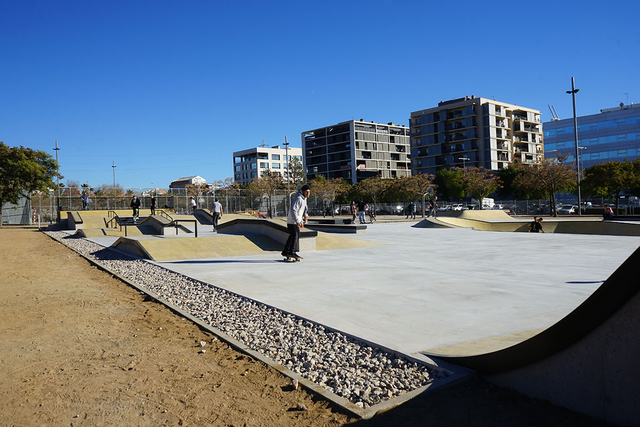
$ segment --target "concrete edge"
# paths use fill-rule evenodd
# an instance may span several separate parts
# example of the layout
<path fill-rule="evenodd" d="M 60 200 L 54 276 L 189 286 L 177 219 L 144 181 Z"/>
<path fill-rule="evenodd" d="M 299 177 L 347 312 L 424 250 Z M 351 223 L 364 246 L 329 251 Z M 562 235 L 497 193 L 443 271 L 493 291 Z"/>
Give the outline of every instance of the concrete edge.
<path fill-rule="evenodd" d="M 492 352 L 477 355 L 465 356 L 452 356 L 421 352 L 424 356 L 438 359 L 475 370 L 483 374 L 496 374 L 513 370 L 541 361 L 573 345 L 588 335 L 618 311 L 640 291 L 640 282 L 628 279 L 634 276 L 637 266 L 640 262 L 640 248 L 637 248 L 611 275 L 607 280 L 580 305 L 560 320 L 540 333 L 526 340 L 512 346 Z"/>
<path fill-rule="evenodd" d="M 65 247 L 73 251 L 96 267 L 110 274 L 143 294 L 164 305 L 175 313 L 193 322 L 203 329 L 215 335 L 239 352 L 244 353 L 258 360 L 275 369 L 293 380 L 298 380 L 299 384 L 307 389 L 320 395 L 327 400 L 362 419 L 370 419 L 379 412 L 383 412 L 398 406 L 428 391 L 434 391 L 470 380 L 475 374 L 467 368 L 456 366 L 445 360 L 446 369 L 439 366 L 430 364 L 423 360 L 393 350 L 319 323 L 262 302 L 184 275 L 197 282 L 223 290 L 230 294 L 253 301 L 322 326 L 326 329 L 334 332 L 338 332 L 355 340 L 378 348 L 386 352 L 429 367 L 437 371 L 445 372 L 449 375 L 441 379 L 435 379 L 429 384 L 384 401 L 365 409 L 360 408 L 347 399 L 339 396 L 320 385 L 313 382 L 277 363 L 273 360 L 250 348 L 240 341 L 213 327 L 187 312 L 164 300 L 154 293 L 122 277 L 117 273 L 102 265 L 97 263 L 66 245 Z M 52 237 L 47 236 L 60 243 L 65 244 Z M 159 265 L 154 262 L 156 266 L 167 269 Z M 112 247 L 102 246 L 106 248 L 113 249 Z M 458 372 L 451 370 L 455 368 Z"/>

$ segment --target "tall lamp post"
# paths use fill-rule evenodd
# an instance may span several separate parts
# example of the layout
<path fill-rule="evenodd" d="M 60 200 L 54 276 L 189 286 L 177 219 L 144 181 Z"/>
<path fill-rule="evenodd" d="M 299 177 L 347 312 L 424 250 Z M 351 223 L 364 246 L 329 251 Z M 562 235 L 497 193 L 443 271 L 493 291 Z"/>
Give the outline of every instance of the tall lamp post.
<path fill-rule="evenodd" d="M 290 171 L 290 164 L 288 152 L 288 148 L 289 144 L 288 142 L 287 135 L 285 135 L 285 142 L 282 144 L 285 146 L 285 150 L 286 154 L 285 155 L 287 168 L 286 166 L 287 182 L 287 193 L 289 193 L 290 186 L 289 188 L 291 174 Z M 289 206 L 285 203 L 286 210 L 285 215 L 288 215 Z"/>
<path fill-rule="evenodd" d="M 578 215 L 581 215 L 582 207 L 581 199 L 580 178 L 580 155 L 578 143 L 578 131 L 577 124 L 576 105 L 575 94 L 580 90 L 575 88 L 575 81 L 574 77 L 571 77 L 572 90 L 565 93 L 572 95 L 573 107 L 574 137 L 576 157 L 577 181 L 578 210 Z"/>
<path fill-rule="evenodd" d="M 466 157 L 462 157 L 458 158 L 458 160 L 462 160 L 463 162 L 463 168 L 465 171 L 466 173 L 466 161 L 470 160 L 469 158 L 465 156 Z"/>
<path fill-rule="evenodd" d="M 58 152 L 60 149 L 58 145 L 57 141 L 55 141 L 55 147 L 54 149 L 56 153 L 56 162 L 58 166 L 58 168 L 57 173 L 58 171 L 57 180 L 57 205 L 58 217 L 58 221 L 61 219 L 59 218 L 60 212 L 60 195 L 59 174 L 59 169 L 60 169 L 58 157 Z"/>

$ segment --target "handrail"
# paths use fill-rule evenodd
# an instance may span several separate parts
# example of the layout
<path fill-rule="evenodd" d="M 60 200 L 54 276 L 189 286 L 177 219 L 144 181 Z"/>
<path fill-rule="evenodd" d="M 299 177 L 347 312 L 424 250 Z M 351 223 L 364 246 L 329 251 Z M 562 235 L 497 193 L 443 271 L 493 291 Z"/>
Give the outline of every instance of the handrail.
<path fill-rule="evenodd" d="M 199 237 L 198 236 L 197 231 L 197 220 L 185 219 L 175 219 L 177 220 L 173 220 L 176 232 L 176 235 L 178 235 L 178 222 L 193 222 L 195 227 L 195 238 Z"/>
<path fill-rule="evenodd" d="M 173 218 L 163 210 L 156 209 L 156 213 L 159 213 L 160 215 L 161 216 L 169 220 L 169 221 L 173 221 Z"/>

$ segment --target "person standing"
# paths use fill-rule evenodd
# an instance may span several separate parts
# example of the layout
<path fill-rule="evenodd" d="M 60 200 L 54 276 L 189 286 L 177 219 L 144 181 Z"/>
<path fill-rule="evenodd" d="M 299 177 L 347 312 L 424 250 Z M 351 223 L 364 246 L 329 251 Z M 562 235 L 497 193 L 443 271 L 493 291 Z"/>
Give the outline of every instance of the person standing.
<path fill-rule="evenodd" d="M 307 200 L 310 194 L 310 186 L 305 184 L 301 187 L 300 191 L 296 193 L 290 207 L 287 218 L 287 227 L 289 232 L 289 236 L 281 253 L 282 257 L 290 257 L 298 259 L 302 258 L 295 252 L 299 251 L 299 240 L 300 230 L 304 227 L 305 219 L 304 215 L 307 208 Z"/>
<path fill-rule="evenodd" d="M 133 211 L 133 219 L 134 223 L 137 222 L 139 216 L 140 200 L 134 195 L 133 197 L 130 205 Z"/>
<path fill-rule="evenodd" d="M 88 202 L 88 198 L 86 194 L 82 194 L 81 198 L 82 202 L 83 210 L 86 210 L 87 208 Z"/>
<path fill-rule="evenodd" d="M 352 215 L 352 222 L 355 224 L 357 213 L 357 207 L 355 201 L 352 201 L 350 207 L 350 211 Z"/>
<path fill-rule="evenodd" d="M 152 195 L 151 194 L 150 205 L 151 215 L 155 215 L 156 201 L 155 197 Z"/>
<path fill-rule="evenodd" d="M 211 211 L 213 218 L 213 231 L 217 231 L 217 229 L 218 223 L 221 218 L 223 214 L 222 206 L 217 197 L 212 205 Z"/>
<path fill-rule="evenodd" d="M 196 202 L 193 196 L 190 198 L 191 214 L 194 214 L 195 212 L 196 206 Z"/>
<path fill-rule="evenodd" d="M 365 224 L 366 222 L 365 215 L 367 204 L 361 199 L 358 204 L 358 215 L 360 224 Z"/>

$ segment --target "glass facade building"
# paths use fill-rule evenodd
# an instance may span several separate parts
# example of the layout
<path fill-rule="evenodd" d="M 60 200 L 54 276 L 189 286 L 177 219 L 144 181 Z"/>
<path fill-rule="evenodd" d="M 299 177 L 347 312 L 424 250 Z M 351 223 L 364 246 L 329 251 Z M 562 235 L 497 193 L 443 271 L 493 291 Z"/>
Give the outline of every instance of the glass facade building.
<path fill-rule="evenodd" d="M 631 104 L 609 109 L 604 109 L 598 114 L 577 117 L 578 129 L 578 145 L 580 152 L 580 168 L 583 169 L 599 163 L 613 161 L 634 161 L 640 154 L 640 105 Z M 576 153 L 573 118 L 549 121 L 543 124 L 545 157 L 552 157 L 558 155 L 568 155 L 567 161 L 574 162 L 576 157 Z"/>

